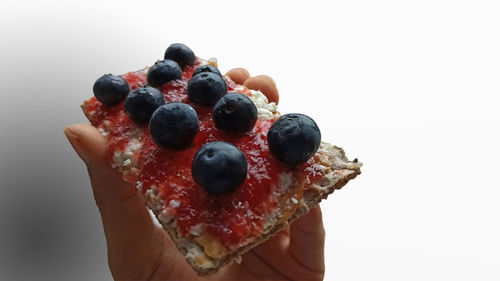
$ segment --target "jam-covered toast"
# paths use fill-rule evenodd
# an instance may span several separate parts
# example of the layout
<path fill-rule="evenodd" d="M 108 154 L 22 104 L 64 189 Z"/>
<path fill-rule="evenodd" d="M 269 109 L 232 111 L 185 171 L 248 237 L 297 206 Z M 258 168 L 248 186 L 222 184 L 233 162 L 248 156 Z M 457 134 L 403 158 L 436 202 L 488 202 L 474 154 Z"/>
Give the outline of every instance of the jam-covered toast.
<path fill-rule="evenodd" d="M 217 72 L 215 60 L 203 61 L 184 51 L 180 51 L 151 67 L 119 76 L 101 77 L 94 86 L 95 96 L 81 105 L 85 115 L 108 141 L 109 162 L 120 170 L 124 180 L 133 184 L 188 262 L 199 275 L 211 275 L 228 263 L 240 261 L 244 253 L 283 229 L 294 220 L 306 213 L 335 190 L 340 188 L 360 173 L 361 163 L 347 159 L 342 149 L 321 141 L 319 130 L 313 120 L 300 114 L 279 116 L 275 102 L 269 102 L 263 93 L 245 88 Z"/>

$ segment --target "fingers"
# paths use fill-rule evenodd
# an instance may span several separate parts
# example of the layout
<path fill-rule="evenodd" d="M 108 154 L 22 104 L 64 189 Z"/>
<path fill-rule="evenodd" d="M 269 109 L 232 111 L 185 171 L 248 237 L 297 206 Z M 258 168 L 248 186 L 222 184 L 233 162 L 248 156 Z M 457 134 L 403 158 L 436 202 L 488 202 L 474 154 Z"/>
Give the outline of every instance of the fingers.
<path fill-rule="evenodd" d="M 232 80 L 237 83 L 243 85 L 243 84 L 250 76 L 249 72 L 246 69 L 242 68 L 234 68 L 236 69 L 232 69 L 225 74 L 231 78 L 231 80 Z"/>
<path fill-rule="evenodd" d="M 262 256 L 270 256 L 286 251 L 286 250 L 289 245 L 290 238 L 286 230 L 283 230 L 272 237 L 264 243 L 251 250 L 259 255 Z"/>
<path fill-rule="evenodd" d="M 274 81 L 271 77 L 264 75 L 260 75 L 255 77 L 251 77 L 246 80 L 243 85 L 248 88 L 250 89 L 259 90 L 268 98 L 269 102 L 275 102 L 277 105 L 279 102 L 279 94 L 276 85 Z"/>
<path fill-rule="evenodd" d="M 312 271 L 320 272 L 324 272 L 324 252 L 325 232 L 322 220 L 322 214 L 319 206 L 310 210 L 309 213 L 298 219 L 290 225 L 290 244 L 289 248 L 290 254 L 294 256 L 298 262 L 302 264 L 306 268 Z"/>
<path fill-rule="evenodd" d="M 324 250 L 325 232 L 323 227 L 321 211 L 319 207 L 311 209 L 309 213 L 292 223 L 289 228 L 281 232 L 261 245 L 255 248 L 251 251 L 258 256 L 264 257 L 273 264 L 274 268 L 279 271 L 284 273 L 293 279 L 302 280 L 320 280 L 324 274 Z"/>
<path fill-rule="evenodd" d="M 249 73 L 246 69 L 242 68 L 236 68 L 227 72 L 226 75 L 230 77 L 233 81 L 246 87 L 250 89 L 262 91 L 261 92 L 268 98 L 269 102 L 275 102 L 277 105 L 279 102 L 279 93 L 276 86 L 275 81 L 270 77 L 266 75 L 262 75 L 251 77 Z"/>
<path fill-rule="evenodd" d="M 127 249 L 148 237 L 148 234 L 153 231 L 154 225 L 143 201 L 136 193 L 134 187 L 130 184 L 123 181 L 119 172 L 111 167 L 106 158 L 106 141 L 95 128 L 89 125 L 79 124 L 66 127 L 64 132 L 73 147 L 82 160 L 86 163 L 91 181 L 95 199 L 101 213 L 110 256 L 114 254 L 119 255 L 126 253 Z"/>

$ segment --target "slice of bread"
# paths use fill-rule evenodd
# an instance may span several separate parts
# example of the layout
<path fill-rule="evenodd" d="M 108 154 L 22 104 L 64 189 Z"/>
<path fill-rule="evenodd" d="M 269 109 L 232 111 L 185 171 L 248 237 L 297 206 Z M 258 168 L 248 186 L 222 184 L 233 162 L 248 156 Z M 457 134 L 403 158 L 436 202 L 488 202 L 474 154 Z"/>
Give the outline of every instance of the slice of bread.
<path fill-rule="evenodd" d="M 142 195 L 146 203 L 163 227 L 167 231 L 179 250 L 183 254 L 187 261 L 199 275 L 206 276 L 215 273 L 225 265 L 234 262 L 240 262 L 243 254 L 282 230 L 290 223 L 305 214 L 336 189 L 340 189 L 350 180 L 360 174 L 361 163 L 356 160 L 350 162 L 341 148 L 322 142 L 318 151 L 314 157 L 309 160 L 309 167 L 319 174 L 311 182 L 307 177 L 291 171 L 280 175 L 278 206 L 265 219 L 261 235 L 245 241 L 236 250 L 230 251 L 217 239 L 199 229 L 195 229 L 187 236 L 180 235 L 177 229 L 175 218 L 166 211 L 173 202 L 166 203 L 161 197 L 158 189 L 153 187 L 143 191 L 142 182 L 131 180 L 141 173 L 141 168 L 134 154 L 141 149 L 141 138 L 144 130 L 139 129 L 127 131 L 128 144 L 125 149 L 112 151 L 112 165 L 118 168 L 123 175 L 124 180 L 128 181 L 135 185 Z M 268 102 L 266 97 L 261 92 L 247 89 L 242 86 L 238 86 L 236 91 L 246 94 L 257 105 L 259 121 L 279 118 L 276 104 Z M 89 101 L 85 101 L 81 108 L 93 125 L 97 127 L 103 136 L 109 138 L 110 122 L 95 122 L 94 117 L 96 112 L 88 109 Z M 147 68 L 135 73 L 147 74 Z M 225 77 L 228 82 L 233 83 L 229 77 Z"/>

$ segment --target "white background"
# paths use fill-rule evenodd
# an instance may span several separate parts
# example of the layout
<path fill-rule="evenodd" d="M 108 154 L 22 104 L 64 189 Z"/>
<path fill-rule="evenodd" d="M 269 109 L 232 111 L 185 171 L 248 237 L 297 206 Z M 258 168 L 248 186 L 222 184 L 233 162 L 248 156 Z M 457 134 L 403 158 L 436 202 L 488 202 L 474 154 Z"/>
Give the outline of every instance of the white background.
<path fill-rule="evenodd" d="M 0 240 L 0 279 L 19 280 L 110 280 L 106 262 L 104 237 L 84 168 L 65 141 L 61 130 L 66 124 L 87 122 L 77 106 L 92 95 L 91 87 L 96 78 L 105 73 L 119 74 L 144 67 L 161 58 L 169 43 L 184 42 L 201 58 L 216 57 L 223 72 L 235 67 L 246 67 L 252 75 L 267 74 L 275 79 L 280 91 L 280 112 L 303 112 L 314 118 L 320 126 L 324 140 L 343 147 L 350 158 L 357 157 L 363 163 L 362 174 L 322 204 L 327 233 L 326 256 L 327 270 L 325 280 L 500 280 L 500 184 L 499 175 L 500 115 L 498 96 L 500 92 L 500 7 L 497 1 L 424 0 L 414 1 L 353 1 L 107 1 L 1 1 L 0 8 L 1 127 L 1 155 L 3 219 Z M 52 217 L 61 218 L 51 222 L 44 221 Z"/>

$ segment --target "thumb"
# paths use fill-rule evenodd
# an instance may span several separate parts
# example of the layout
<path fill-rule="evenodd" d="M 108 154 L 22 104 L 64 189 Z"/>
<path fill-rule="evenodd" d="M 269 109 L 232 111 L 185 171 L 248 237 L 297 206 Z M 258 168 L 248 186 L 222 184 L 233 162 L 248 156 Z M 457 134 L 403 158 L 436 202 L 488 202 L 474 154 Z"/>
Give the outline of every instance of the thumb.
<path fill-rule="evenodd" d="M 123 181 L 119 172 L 111 167 L 107 159 L 107 154 L 106 141 L 97 130 L 96 128 L 90 125 L 82 124 L 77 124 L 65 127 L 64 132 L 70 143 L 79 156 L 86 164 L 90 177 L 95 198 L 100 211 L 105 213 L 112 212 L 119 207 L 119 204 L 129 200 L 140 202 L 142 207 L 145 207 L 132 185 Z"/>
<path fill-rule="evenodd" d="M 133 246 L 142 247 L 148 243 L 156 228 L 142 199 L 136 192 L 132 185 L 122 180 L 120 173 L 111 167 L 106 157 L 106 141 L 94 126 L 82 124 L 67 126 L 63 131 L 74 149 L 87 166 L 95 199 L 100 211 L 102 219 L 107 242 L 110 267 L 114 268 L 112 263 L 122 264 L 126 263 L 127 259 L 134 250 Z"/>

